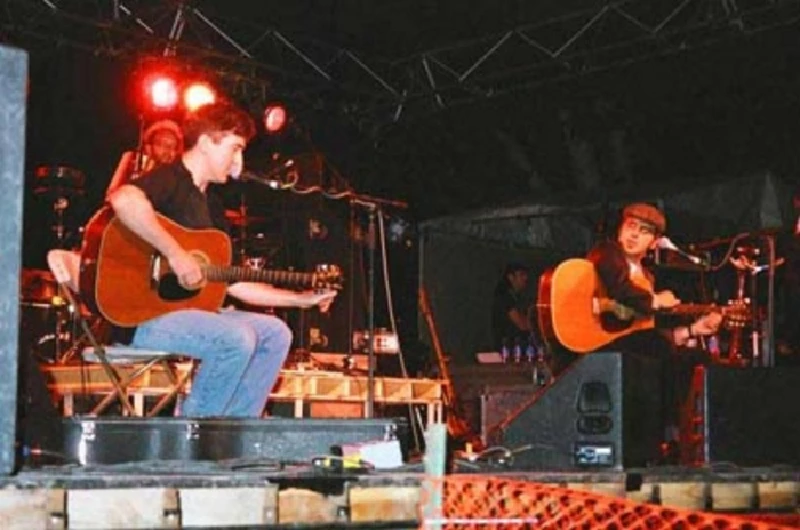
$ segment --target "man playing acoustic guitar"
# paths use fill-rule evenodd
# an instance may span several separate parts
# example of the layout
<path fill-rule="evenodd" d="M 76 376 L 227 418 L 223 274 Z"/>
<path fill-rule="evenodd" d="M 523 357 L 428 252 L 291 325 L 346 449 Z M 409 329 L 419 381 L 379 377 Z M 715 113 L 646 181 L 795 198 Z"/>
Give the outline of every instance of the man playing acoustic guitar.
<path fill-rule="evenodd" d="M 616 241 L 604 241 L 596 245 L 589 253 L 587 258 L 594 263 L 595 269 L 606 291 L 608 297 L 642 315 L 651 315 L 660 309 L 668 309 L 681 303 L 671 291 L 654 292 L 654 275 L 644 268 L 642 261 L 648 252 L 655 249 L 657 239 L 666 232 L 666 220 L 664 214 L 655 206 L 645 203 L 633 203 L 624 208 Z M 710 313 L 702 316 L 689 325 L 675 328 L 665 334 L 676 347 L 685 345 L 691 337 L 715 334 L 723 317 L 717 313 Z"/>
<path fill-rule="evenodd" d="M 680 302 L 671 291 L 656 292 L 652 273 L 645 269 L 642 262 L 648 251 L 654 249 L 658 238 L 664 234 L 666 229 L 666 219 L 661 210 L 648 203 L 633 203 L 624 208 L 616 240 L 598 243 L 589 253 L 587 257 L 593 264 L 598 277 L 606 292 L 607 297 L 641 315 L 651 316 L 660 310 L 676 307 Z M 684 346 L 693 337 L 715 334 L 723 318 L 717 311 L 700 316 L 690 324 L 669 329 L 656 329 L 642 330 L 626 335 L 603 347 L 604 350 L 629 352 L 636 355 L 655 357 L 662 367 L 662 398 L 665 439 L 669 442 L 677 439 L 678 403 L 690 377 L 691 368 L 674 355 L 674 347 Z"/>
<path fill-rule="evenodd" d="M 162 166 L 116 190 L 109 199 L 118 220 L 128 229 L 152 247 L 166 260 L 181 286 L 187 288 L 202 286 L 206 276 L 197 258 L 168 231 L 159 219 L 158 213 L 189 229 L 225 228 L 223 206 L 208 187 L 211 183 L 224 184 L 234 169 L 243 167 L 243 150 L 255 131 L 253 121 L 246 113 L 228 104 L 211 104 L 202 107 L 187 117 L 183 125 L 183 137 L 186 150 L 178 161 Z M 290 347 L 291 333 L 288 327 L 276 317 L 265 314 L 233 310 L 210 311 L 197 309 L 178 309 L 142 322 L 134 330 L 131 343 L 137 347 L 182 353 L 200 360 L 201 364 L 183 409 L 183 415 L 198 417 L 220 416 L 259 417 Z M 335 291 L 289 291 L 266 284 L 239 282 L 228 285 L 226 293 L 251 305 L 277 307 L 319 307 L 325 311 L 335 296 Z"/>

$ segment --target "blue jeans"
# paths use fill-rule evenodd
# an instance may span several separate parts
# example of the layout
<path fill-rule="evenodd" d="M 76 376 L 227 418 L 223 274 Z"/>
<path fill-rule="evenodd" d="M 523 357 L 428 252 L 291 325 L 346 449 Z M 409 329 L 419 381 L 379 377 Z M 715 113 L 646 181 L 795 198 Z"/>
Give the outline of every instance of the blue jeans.
<path fill-rule="evenodd" d="M 132 342 L 132 346 L 184 354 L 202 362 L 193 381 L 190 394 L 183 405 L 182 415 L 192 417 L 226 416 L 231 417 L 260 417 L 290 348 L 292 333 L 283 321 L 271 315 L 234 310 L 224 310 L 217 313 L 198 310 L 179 310 L 153 319 L 138 326 Z"/>

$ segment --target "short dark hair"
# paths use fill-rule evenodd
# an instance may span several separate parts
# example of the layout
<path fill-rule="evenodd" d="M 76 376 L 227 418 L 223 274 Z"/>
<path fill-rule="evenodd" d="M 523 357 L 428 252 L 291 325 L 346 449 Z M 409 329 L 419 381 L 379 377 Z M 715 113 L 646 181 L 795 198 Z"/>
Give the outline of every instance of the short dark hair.
<path fill-rule="evenodd" d="M 204 134 L 221 133 L 235 134 L 244 138 L 248 141 L 255 135 L 255 125 L 253 119 L 244 111 L 229 103 L 212 103 L 201 107 L 195 111 L 187 115 L 182 126 L 185 149 L 190 149 L 195 146 L 200 136 Z"/>

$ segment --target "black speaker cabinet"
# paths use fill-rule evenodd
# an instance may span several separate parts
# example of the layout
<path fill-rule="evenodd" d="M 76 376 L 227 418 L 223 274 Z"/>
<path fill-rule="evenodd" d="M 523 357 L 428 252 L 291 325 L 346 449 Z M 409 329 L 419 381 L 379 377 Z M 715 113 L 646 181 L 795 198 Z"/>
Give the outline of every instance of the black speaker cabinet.
<path fill-rule="evenodd" d="M 559 376 L 551 385 L 540 390 L 518 409 L 507 411 L 507 418 L 487 433 L 489 445 L 498 445 L 513 451 L 512 468 L 520 470 L 557 470 L 606 469 L 615 470 L 643 465 L 657 458 L 663 431 L 661 413 L 661 379 L 658 361 L 649 358 L 615 352 L 601 352 L 581 357 Z"/>
<path fill-rule="evenodd" d="M 27 53 L 0 45 L 0 187 L 3 191 L 3 207 L 0 211 L 0 315 L 0 364 L 4 374 L 0 381 L 0 474 L 9 474 L 14 470 L 15 460 L 17 392 L 19 304 L 23 189 L 24 177 L 24 151 L 26 96 L 28 61 Z"/>
<path fill-rule="evenodd" d="M 692 465 L 731 464 L 743 466 L 800 465 L 800 412 L 800 367 L 758 368 L 739 368 L 719 366 L 696 367 L 689 397 L 683 409 L 681 431 L 681 454 L 683 463 Z"/>

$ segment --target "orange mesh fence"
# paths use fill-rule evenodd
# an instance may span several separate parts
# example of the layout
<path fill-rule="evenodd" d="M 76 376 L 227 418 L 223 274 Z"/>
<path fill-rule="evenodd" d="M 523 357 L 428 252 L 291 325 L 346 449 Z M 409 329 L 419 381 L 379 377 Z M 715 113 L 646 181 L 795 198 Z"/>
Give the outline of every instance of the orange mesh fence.
<path fill-rule="evenodd" d="M 572 490 L 548 485 L 473 475 L 449 475 L 444 481 L 427 480 L 422 489 L 420 522 L 423 529 L 437 528 L 450 529 L 508 529 L 531 528 L 554 529 L 653 529 L 752 530 L 785 529 L 790 527 L 736 516 L 692 511 L 636 502 L 586 491 Z M 440 494 L 441 498 L 440 509 L 430 509 L 428 501 L 437 499 Z"/>

